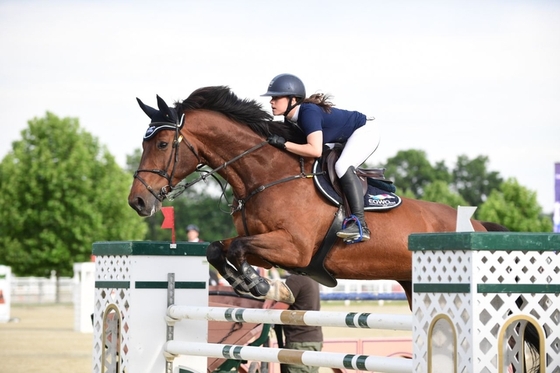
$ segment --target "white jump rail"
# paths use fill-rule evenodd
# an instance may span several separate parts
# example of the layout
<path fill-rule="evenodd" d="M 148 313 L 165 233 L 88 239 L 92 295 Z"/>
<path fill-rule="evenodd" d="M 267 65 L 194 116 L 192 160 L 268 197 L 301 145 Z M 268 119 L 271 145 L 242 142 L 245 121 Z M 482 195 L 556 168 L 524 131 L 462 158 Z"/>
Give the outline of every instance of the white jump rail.
<path fill-rule="evenodd" d="M 216 321 L 292 325 L 334 327 L 399 330 L 412 331 L 412 315 L 395 315 L 348 312 L 303 311 L 285 310 L 239 308 L 217 307 L 205 307 L 173 305 L 168 308 L 166 320 L 169 326 L 182 319 Z"/>
<path fill-rule="evenodd" d="M 165 343 L 164 354 L 169 361 L 180 355 L 201 356 L 220 358 L 288 364 L 297 364 L 309 366 L 325 367 L 366 371 L 373 371 L 389 373 L 408 373 L 413 371 L 413 363 L 411 359 L 336 353 L 270 348 L 253 347 L 249 346 L 184 342 L 172 340 Z"/>

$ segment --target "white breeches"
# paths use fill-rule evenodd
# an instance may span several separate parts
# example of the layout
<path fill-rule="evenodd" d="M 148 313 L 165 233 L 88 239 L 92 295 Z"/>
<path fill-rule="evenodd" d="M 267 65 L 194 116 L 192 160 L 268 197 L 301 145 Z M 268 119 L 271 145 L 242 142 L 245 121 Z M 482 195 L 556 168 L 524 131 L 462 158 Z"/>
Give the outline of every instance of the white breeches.
<path fill-rule="evenodd" d="M 376 150 L 380 142 L 380 129 L 377 121 L 373 120 L 368 120 L 365 125 L 355 130 L 346 143 L 342 152 L 338 160 L 335 165 L 335 170 L 338 177 L 342 177 L 346 172 L 350 166 L 358 167 L 368 159 Z"/>

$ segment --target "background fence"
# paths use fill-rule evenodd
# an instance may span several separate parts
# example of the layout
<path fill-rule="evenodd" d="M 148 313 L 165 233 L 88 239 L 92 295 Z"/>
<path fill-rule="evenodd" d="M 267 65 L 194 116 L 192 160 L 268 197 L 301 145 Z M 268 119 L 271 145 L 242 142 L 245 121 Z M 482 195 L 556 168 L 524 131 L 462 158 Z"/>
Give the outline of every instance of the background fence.
<path fill-rule="evenodd" d="M 11 300 L 12 304 L 32 304 L 57 303 L 57 280 L 55 276 L 49 278 L 35 277 L 13 277 L 11 279 Z M 73 278 L 67 277 L 62 277 L 58 279 L 58 303 L 72 303 L 73 299 L 74 287 Z"/>
<path fill-rule="evenodd" d="M 356 300 L 368 300 L 364 296 L 368 294 L 392 294 L 398 296 L 391 299 L 400 299 L 399 294 L 405 299 L 403 291 L 399 284 L 395 281 L 379 280 L 339 280 L 338 285 L 334 288 L 325 287 L 321 285 L 321 295 L 324 300 L 345 300 L 347 303 Z M 57 280 L 55 276 L 49 278 L 33 277 L 12 277 L 11 286 L 11 302 L 15 304 L 32 304 L 57 303 Z M 69 277 L 62 277 L 58 279 L 58 303 L 72 303 L 74 300 L 74 279 Z M 348 293 L 348 297 L 343 296 Z"/>

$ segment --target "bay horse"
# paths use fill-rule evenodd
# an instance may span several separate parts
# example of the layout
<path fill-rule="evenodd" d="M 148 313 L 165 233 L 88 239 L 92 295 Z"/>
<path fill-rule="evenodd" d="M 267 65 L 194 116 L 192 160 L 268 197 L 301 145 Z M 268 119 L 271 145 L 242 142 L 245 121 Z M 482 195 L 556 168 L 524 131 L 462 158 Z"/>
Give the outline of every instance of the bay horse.
<path fill-rule="evenodd" d="M 204 165 L 211 169 L 210 174 L 218 173 L 231 186 L 233 194 L 232 217 L 238 236 L 213 242 L 207 248 L 207 259 L 238 293 L 290 303 L 294 298 L 282 282 L 272 282 L 260 276 L 252 265 L 267 268 L 274 266 L 301 273 L 315 273 L 314 278 L 328 286 L 335 286 L 337 279 L 396 280 L 405 291 L 410 307 L 412 300 L 412 256 L 408 248 L 408 236 L 412 233 L 455 231 L 457 210 L 443 204 L 406 198 L 399 207 L 382 212 L 367 212 L 366 217 L 372 236 L 370 241 L 348 244 L 337 238 L 332 240 L 330 252 L 322 254 L 321 263 L 327 276 L 312 271 L 310 264 L 322 245 L 336 215 L 341 213 L 340 208 L 328 202 L 315 186 L 311 178 L 314 159 L 300 157 L 269 145 L 265 139 L 273 133 L 295 142 L 306 142 L 303 134 L 291 125 L 276 121 L 256 101 L 238 98 L 227 86 L 198 88 L 183 102 L 176 102 L 174 108 L 170 107 L 158 96 L 158 110 L 137 99 L 142 109 L 152 120 L 144 137 L 142 157 L 128 197 L 129 205 L 141 216 L 151 216 L 160 209 L 162 201 L 195 182 L 185 186 L 183 180 Z M 470 220 L 475 231 L 487 231 L 482 221 Z"/>

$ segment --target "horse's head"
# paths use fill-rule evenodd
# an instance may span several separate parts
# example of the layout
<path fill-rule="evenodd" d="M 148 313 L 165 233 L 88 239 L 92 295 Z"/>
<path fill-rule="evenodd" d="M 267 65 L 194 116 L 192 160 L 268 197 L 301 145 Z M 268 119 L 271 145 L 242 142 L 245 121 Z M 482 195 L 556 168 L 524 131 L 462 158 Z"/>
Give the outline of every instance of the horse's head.
<path fill-rule="evenodd" d="M 158 96 L 158 109 L 145 105 L 141 100 L 137 99 L 141 108 L 151 119 L 147 132 L 144 136 L 142 157 L 138 169 L 134 175 L 134 179 L 128 199 L 130 205 L 140 216 L 151 216 L 160 209 L 161 203 L 178 183 L 195 170 L 199 161 L 194 149 L 190 146 L 191 151 L 180 151 L 180 147 L 183 137 L 180 132 L 183 125 L 183 117 L 179 118 L 177 111 L 169 106 Z"/>

